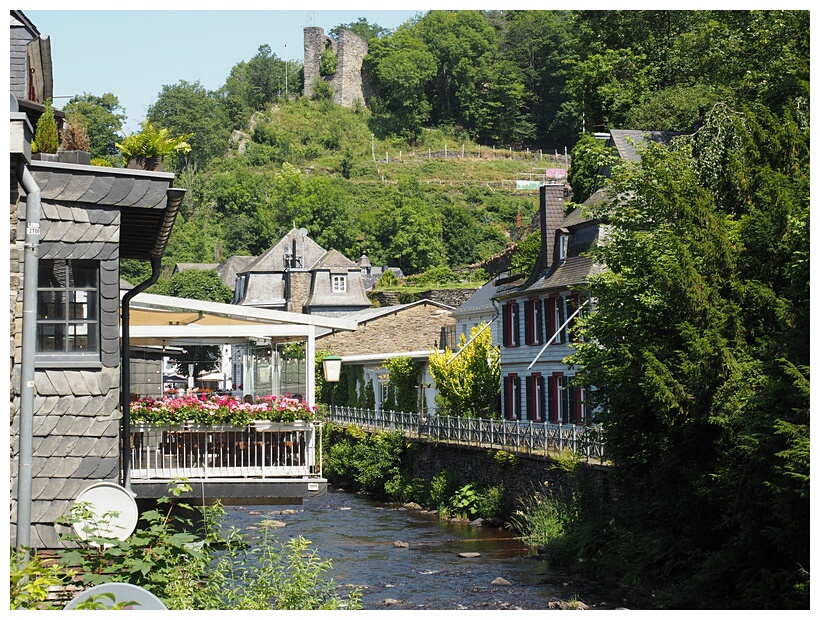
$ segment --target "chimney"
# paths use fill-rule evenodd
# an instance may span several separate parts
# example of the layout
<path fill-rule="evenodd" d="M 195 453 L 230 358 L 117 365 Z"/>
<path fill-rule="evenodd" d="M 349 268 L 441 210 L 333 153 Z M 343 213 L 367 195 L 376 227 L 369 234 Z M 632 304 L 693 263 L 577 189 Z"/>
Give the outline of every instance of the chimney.
<path fill-rule="evenodd" d="M 540 190 L 539 218 L 541 237 L 541 248 L 534 268 L 523 288 L 528 287 L 540 277 L 549 270 L 556 258 L 556 249 L 555 245 L 556 233 L 564 218 L 564 184 L 560 183 L 542 184 Z"/>

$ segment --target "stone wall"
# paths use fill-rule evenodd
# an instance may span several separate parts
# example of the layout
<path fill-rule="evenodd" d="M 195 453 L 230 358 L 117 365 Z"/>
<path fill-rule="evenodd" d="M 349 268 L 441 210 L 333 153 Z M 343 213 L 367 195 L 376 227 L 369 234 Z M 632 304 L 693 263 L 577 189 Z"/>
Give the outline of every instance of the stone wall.
<path fill-rule="evenodd" d="M 414 477 L 428 483 L 443 472 L 449 472 L 458 488 L 472 482 L 478 488 L 502 487 L 505 492 L 504 520 L 508 519 L 518 506 L 518 500 L 529 498 L 535 491 L 547 493 L 576 488 L 581 482 L 592 487 L 603 501 L 610 501 L 615 494 L 609 474 L 610 468 L 594 464 L 581 464 L 576 469 L 576 473 L 570 473 L 555 461 L 549 458 L 521 455 L 513 457 L 507 452 L 504 458 L 497 458 L 498 451 L 473 447 L 428 443 L 410 438 L 403 466 Z M 351 440 L 348 434 L 331 433 L 330 444 L 341 439 Z M 331 477 L 330 482 L 338 482 Z"/>
<path fill-rule="evenodd" d="M 323 29 L 319 27 L 307 27 L 303 29 L 304 47 L 304 60 L 303 64 L 304 76 L 304 96 L 309 98 L 313 96 L 314 92 L 313 86 L 315 79 L 320 77 L 320 63 L 322 51 L 329 45 L 335 50 L 335 43 L 332 38 L 325 35 Z"/>
<path fill-rule="evenodd" d="M 308 298 L 310 286 L 311 273 L 304 271 L 292 270 L 286 272 L 288 293 L 286 299 L 286 305 L 285 310 L 289 312 L 302 313 Z"/>
<path fill-rule="evenodd" d="M 438 302 L 454 308 L 458 308 L 470 298 L 479 288 L 461 288 L 459 289 L 443 289 L 427 291 L 419 294 L 419 298 Z"/>
<path fill-rule="evenodd" d="M 339 34 L 339 42 L 337 50 L 337 70 L 331 82 L 334 92 L 333 101 L 344 107 L 353 107 L 358 100 L 363 106 L 365 101 L 363 92 L 362 73 L 363 60 L 368 51 L 368 44 L 353 32 L 343 29 Z"/>
<path fill-rule="evenodd" d="M 432 350 L 440 338 L 441 327 L 455 325 L 455 321 L 451 316 L 451 312 L 434 304 L 422 303 L 408 307 L 398 309 L 394 312 L 359 324 L 356 331 L 335 333 L 317 339 L 317 348 L 330 350 L 339 355 L 355 355 Z"/>
<path fill-rule="evenodd" d="M 580 479 L 569 473 L 552 460 L 541 457 L 518 456 L 513 459 L 496 459 L 496 451 L 464 446 L 454 446 L 411 441 L 406 464 L 413 476 L 428 482 L 443 471 L 447 471 L 455 477 L 456 483 L 460 487 L 472 482 L 479 488 L 504 487 L 507 503 L 505 509 L 506 517 L 512 514 L 516 507 L 517 500 L 530 497 L 534 491 L 550 492 L 573 487 Z M 610 497 L 612 492 L 608 475 L 609 468 L 598 465 L 581 465 L 578 472 L 589 476 L 585 479 L 595 486 L 596 491 L 604 497 Z"/>
<path fill-rule="evenodd" d="M 367 43 L 351 31 L 343 30 L 339 33 L 339 40 L 338 44 L 319 27 L 308 27 L 303 30 L 304 42 L 304 97 L 312 97 L 314 93 L 314 83 L 317 78 L 327 80 L 333 89 L 333 102 L 346 107 L 353 107 L 358 100 L 363 105 L 365 101 L 362 74 L 362 62 L 368 50 Z M 332 49 L 337 55 L 336 73 L 332 76 L 324 77 L 320 75 L 320 66 L 322 51 L 327 48 Z"/>

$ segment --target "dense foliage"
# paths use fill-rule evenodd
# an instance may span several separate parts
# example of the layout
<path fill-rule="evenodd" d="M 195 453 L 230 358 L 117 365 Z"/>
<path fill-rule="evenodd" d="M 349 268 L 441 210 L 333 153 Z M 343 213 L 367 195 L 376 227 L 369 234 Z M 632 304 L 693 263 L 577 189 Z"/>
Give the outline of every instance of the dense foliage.
<path fill-rule="evenodd" d="M 709 602 L 735 607 L 801 607 L 807 603 L 809 559 L 809 300 L 808 296 L 809 130 L 799 103 L 777 115 L 759 104 L 738 110 L 715 106 L 701 129 L 676 149 L 648 148 L 639 165 L 615 168 L 611 188 L 619 198 L 594 210 L 609 226 L 607 241 L 595 254 L 609 269 L 590 285 L 598 309 L 582 321 L 584 340 L 573 359 L 598 406 L 619 485 L 626 497 L 604 517 L 617 525 L 601 538 L 603 563 L 649 585 L 666 587 L 683 607 L 702 603 L 708 582 Z"/>
<path fill-rule="evenodd" d="M 442 471 L 430 480 L 424 480 L 412 475 L 410 464 L 413 457 L 413 446 L 398 431 L 368 433 L 352 426 L 342 427 L 328 424 L 325 436 L 326 454 L 325 468 L 331 481 L 351 484 L 355 490 L 368 492 L 378 497 L 404 503 L 412 502 L 438 512 L 440 518 L 473 518 L 478 517 L 495 520 L 500 525 L 500 520 L 508 509 L 509 499 L 503 485 L 484 487 L 471 482 L 461 483 L 462 476 L 451 470 Z"/>

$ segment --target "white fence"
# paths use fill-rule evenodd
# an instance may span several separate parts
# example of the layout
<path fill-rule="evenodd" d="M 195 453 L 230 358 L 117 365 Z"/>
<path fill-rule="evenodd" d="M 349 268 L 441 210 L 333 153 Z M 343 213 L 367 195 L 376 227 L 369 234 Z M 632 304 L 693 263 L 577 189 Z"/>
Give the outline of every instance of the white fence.
<path fill-rule="evenodd" d="M 567 450 L 584 457 L 586 461 L 603 463 L 606 459 L 604 438 L 599 425 L 558 424 L 516 420 L 499 420 L 457 417 L 340 407 L 334 407 L 329 414 L 327 421 L 343 425 L 349 424 L 370 430 L 397 431 L 419 440 L 502 450 L 519 454 L 540 455 L 557 454 Z"/>
<path fill-rule="evenodd" d="M 269 478 L 321 476 L 321 423 L 259 423 L 245 427 L 235 427 L 227 425 L 206 425 L 164 426 L 138 423 L 132 428 L 131 444 L 132 480 L 166 480 L 179 477 L 204 479 L 211 478 Z"/>

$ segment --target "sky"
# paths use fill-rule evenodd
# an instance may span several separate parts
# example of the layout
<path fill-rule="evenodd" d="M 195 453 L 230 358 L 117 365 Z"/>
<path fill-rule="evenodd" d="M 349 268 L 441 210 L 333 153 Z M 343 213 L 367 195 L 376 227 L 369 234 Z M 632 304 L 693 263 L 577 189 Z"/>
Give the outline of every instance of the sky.
<path fill-rule="evenodd" d="M 303 61 L 303 27 L 320 26 L 327 32 L 338 24 L 356 22 L 360 17 L 385 28 L 395 28 L 424 10 L 309 10 L 307 6 L 299 10 L 82 10 L 21 9 L 43 35 L 50 36 L 54 79 L 54 108 L 61 109 L 72 96 L 87 93 L 99 96 L 109 92 L 117 96 L 127 118 L 123 129 L 126 134 L 135 132 L 164 85 L 173 85 L 182 80 L 192 83 L 199 81 L 207 90 L 216 90 L 224 84 L 232 68 L 240 62 L 250 60 L 265 43 L 281 59 Z M 164 7 L 181 3 L 165 2 Z M 63 9 L 66 3 L 53 5 Z M 243 1 L 232 4 L 241 8 Z"/>

